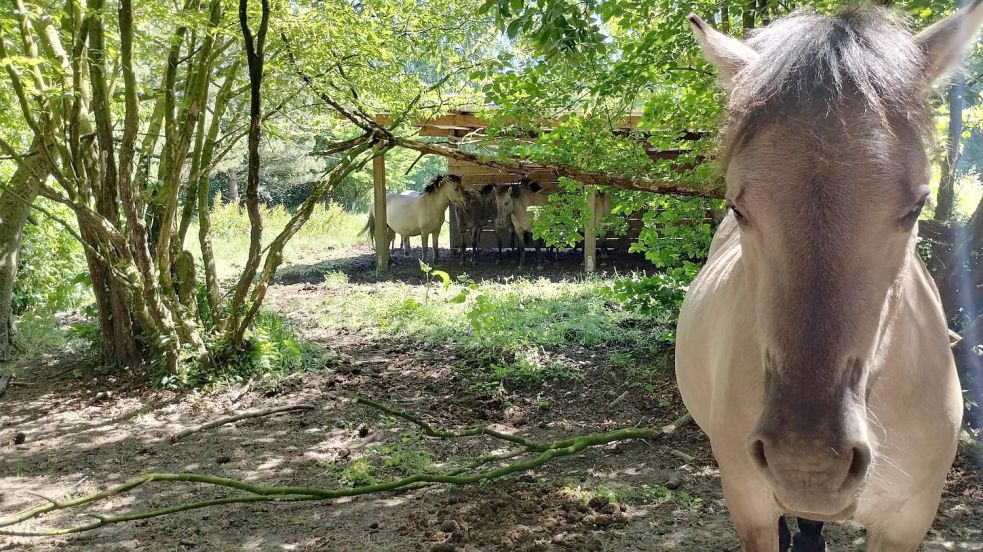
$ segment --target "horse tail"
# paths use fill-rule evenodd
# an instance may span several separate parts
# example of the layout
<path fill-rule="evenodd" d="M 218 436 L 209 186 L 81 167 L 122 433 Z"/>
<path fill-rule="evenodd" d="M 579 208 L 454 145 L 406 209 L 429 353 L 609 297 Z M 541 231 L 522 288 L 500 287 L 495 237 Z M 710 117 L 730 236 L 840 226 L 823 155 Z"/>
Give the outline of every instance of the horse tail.
<path fill-rule="evenodd" d="M 374 214 L 374 209 L 369 211 L 367 223 L 357 236 L 360 238 L 367 235 L 367 240 L 374 242 L 375 231 L 374 230 L 375 223 Z"/>

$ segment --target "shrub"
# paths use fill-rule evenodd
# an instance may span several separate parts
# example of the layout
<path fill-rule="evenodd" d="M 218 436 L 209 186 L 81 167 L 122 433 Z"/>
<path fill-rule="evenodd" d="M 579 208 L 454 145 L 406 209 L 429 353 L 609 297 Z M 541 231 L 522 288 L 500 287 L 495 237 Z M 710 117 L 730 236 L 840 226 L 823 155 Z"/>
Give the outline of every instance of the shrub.
<path fill-rule="evenodd" d="M 87 266 L 82 246 L 58 223 L 46 216 L 40 216 L 35 223 L 26 225 L 19 257 L 19 267 L 13 295 L 13 313 L 20 315 L 29 313 L 39 316 L 50 315 L 63 310 L 77 306 L 83 301 L 91 287 Z M 69 208 L 42 198 L 39 205 L 66 221 L 75 220 Z"/>

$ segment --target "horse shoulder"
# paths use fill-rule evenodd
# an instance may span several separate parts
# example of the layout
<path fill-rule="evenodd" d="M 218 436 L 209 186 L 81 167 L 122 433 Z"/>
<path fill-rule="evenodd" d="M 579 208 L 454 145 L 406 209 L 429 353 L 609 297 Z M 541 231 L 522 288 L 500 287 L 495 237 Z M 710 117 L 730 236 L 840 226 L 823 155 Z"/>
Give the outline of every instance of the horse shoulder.
<path fill-rule="evenodd" d="M 722 408 L 740 407 L 740 401 L 735 401 L 725 395 L 735 393 L 749 397 L 762 392 L 755 387 L 761 380 L 753 375 L 756 366 L 752 351 L 753 306 L 748 303 L 738 230 L 735 221 L 724 220 L 715 235 L 708 260 L 689 288 L 682 307 L 677 328 L 676 361 L 677 380 L 686 405 L 700 426 L 710 435 L 718 417 L 712 413 Z M 754 399 L 749 399 L 745 404 L 755 404 Z M 727 420 L 737 420 L 728 415 Z"/>

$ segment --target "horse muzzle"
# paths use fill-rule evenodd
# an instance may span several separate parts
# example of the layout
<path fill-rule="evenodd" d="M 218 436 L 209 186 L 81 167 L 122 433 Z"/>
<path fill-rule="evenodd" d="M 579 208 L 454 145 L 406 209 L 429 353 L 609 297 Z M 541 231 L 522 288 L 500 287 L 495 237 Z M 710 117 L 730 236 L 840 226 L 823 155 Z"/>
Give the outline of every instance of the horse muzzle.
<path fill-rule="evenodd" d="M 856 508 L 857 499 L 866 482 L 868 469 L 871 462 L 871 447 L 863 440 L 836 440 L 842 445 L 832 446 L 817 439 L 769 438 L 767 433 L 757 433 L 748 441 L 749 452 L 754 463 L 770 484 L 776 500 L 783 510 L 808 519 L 825 521 L 848 518 Z"/>

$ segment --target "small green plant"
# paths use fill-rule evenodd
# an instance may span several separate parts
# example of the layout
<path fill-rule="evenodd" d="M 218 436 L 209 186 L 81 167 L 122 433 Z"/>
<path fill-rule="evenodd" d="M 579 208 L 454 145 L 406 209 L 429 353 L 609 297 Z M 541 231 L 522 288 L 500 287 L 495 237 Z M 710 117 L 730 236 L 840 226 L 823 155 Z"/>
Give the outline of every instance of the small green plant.
<path fill-rule="evenodd" d="M 421 260 L 419 262 L 421 270 L 425 275 L 425 304 L 429 304 L 430 300 L 430 291 L 435 277 L 441 280 L 445 292 L 451 286 L 451 280 L 449 275 L 447 272 L 433 268 Z"/>
<path fill-rule="evenodd" d="M 655 316 L 660 318 L 673 320 L 678 317 L 679 310 L 687 287 L 698 270 L 696 265 L 688 265 L 683 268 L 676 268 L 644 278 L 624 278 L 616 280 L 612 285 L 609 291 L 611 297 L 616 300 L 626 308 L 647 316 Z"/>
<path fill-rule="evenodd" d="M 676 501 L 680 504 L 690 509 L 695 509 L 702 503 L 702 499 L 698 497 L 690 495 L 686 490 L 680 490 L 677 494 Z"/>
<path fill-rule="evenodd" d="M 348 464 L 333 462 L 326 466 L 326 474 L 341 486 L 354 487 L 373 484 L 382 480 L 430 472 L 433 468 L 434 458 L 432 451 L 420 445 L 419 433 L 409 432 L 401 435 L 393 441 L 374 445 L 365 450 L 365 454 Z"/>
<path fill-rule="evenodd" d="M 377 476 L 377 470 L 369 457 L 363 457 L 354 461 L 347 467 L 341 471 L 338 481 L 340 485 L 348 487 L 356 487 L 375 483 L 379 480 Z"/>
<path fill-rule="evenodd" d="M 662 485 L 655 485 L 643 484 L 632 486 L 624 486 L 620 485 L 610 486 L 602 484 L 594 488 L 586 488 L 579 486 L 575 488 L 567 487 L 566 492 L 586 502 L 595 497 L 605 498 L 613 502 L 638 505 L 653 504 L 672 502 L 691 509 L 696 509 L 702 502 L 701 498 L 690 495 L 686 490 L 673 491 Z"/>
<path fill-rule="evenodd" d="M 211 349 L 213 353 L 209 363 L 200 363 L 190 360 L 183 364 L 183 371 L 177 375 L 155 371 L 154 379 L 160 386 L 171 387 L 181 384 L 193 387 L 221 385 L 230 382 L 237 382 L 253 379 L 268 387 L 276 386 L 284 380 L 306 372 L 321 369 L 335 361 L 333 353 L 300 338 L 295 328 L 275 313 L 262 310 L 256 317 L 254 328 L 246 336 L 245 347 L 239 348 L 228 342 L 218 343 Z"/>

